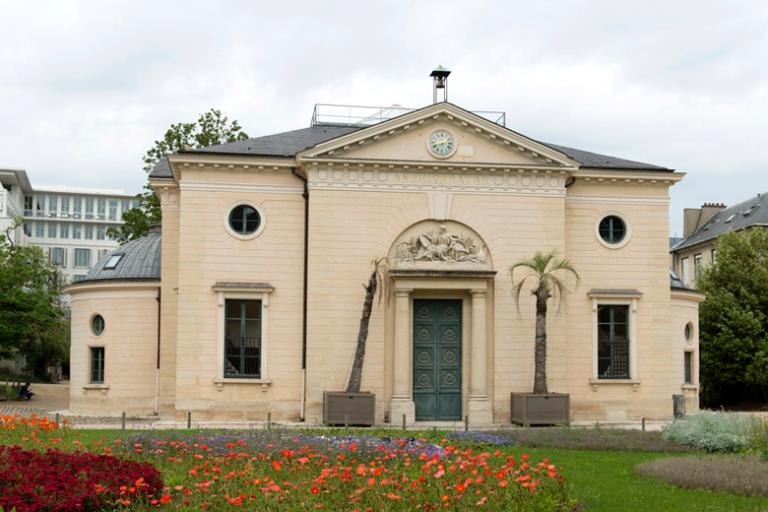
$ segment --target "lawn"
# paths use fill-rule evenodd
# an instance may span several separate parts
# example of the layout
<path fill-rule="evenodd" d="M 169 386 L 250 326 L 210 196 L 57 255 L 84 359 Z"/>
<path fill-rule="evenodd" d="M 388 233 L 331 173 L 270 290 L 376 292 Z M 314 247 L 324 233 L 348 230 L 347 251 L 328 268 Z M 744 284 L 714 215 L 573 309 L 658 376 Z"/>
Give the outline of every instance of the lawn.
<path fill-rule="evenodd" d="M 225 495 L 228 502 L 202 497 L 212 504 L 206 510 L 236 509 L 238 504 L 253 510 L 258 503 L 262 510 L 306 510 L 322 508 L 324 495 L 334 511 L 355 510 L 355 503 L 347 499 L 361 461 L 384 472 L 383 479 L 391 478 L 385 493 L 379 494 L 382 505 L 370 510 L 410 510 L 399 496 L 407 497 L 407 486 L 393 487 L 395 471 L 386 473 L 395 463 L 399 478 L 406 477 L 418 488 L 418 478 L 426 475 L 421 491 L 426 503 L 444 503 L 440 508 L 456 509 L 481 508 L 488 510 L 670 511 L 707 511 L 768 510 L 768 499 L 738 496 L 726 493 L 683 489 L 635 475 L 635 467 L 640 463 L 664 457 L 679 456 L 673 446 L 665 446 L 657 434 L 603 432 L 520 433 L 520 440 L 527 440 L 538 447 L 502 444 L 515 432 L 463 439 L 446 432 L 423 431 L 413 432 L 349 429 L 292 431 L 288 433 L 256 431 L 242 433 L 215 431 L 137 431 L 93 430 L 38 431 L 32 437 L 19 430 L 0 430 L 0 443 L 38 449 L 54 446 L 61 449 L 105 453 L 155 465 L 164 480 L 169 503 L 152 505 L 137 499 L 122 508 L 146 510 L 161 507 L 198 510 L 202 498 L 196 496 L 208 482 L 213 482 L 211 495 Z M 310 507 L 306 503 L 267 507 L 261 502 L 248 502 L 248 494 L 265 489 L 269 499 L 275 499 L 275 493 L 270 493 L 269 486 L 290 487 L 277 464 L 268 455 L 265 469 L 255 467 L 261 462 L 238 458 L 247 448 L 238 445 L 235 439 L 244 439 L 246 444 L 271 447 L 286 466 L 296 464 L 300 468 L 291 474 L 297 483 L 307 481 L 318 500 Z M 313 446 L 305 454 L 321 455 L 351 468 L 346 480 L 327 487 L 302 475 L 302 471 L 301 453 L 286 455 L 284 447 L 277 446 L 280 436 L 306 436 L 299 444 Z M 467 474 L 457 478 L 446 462 L 444 478 L 440 462 L 427 464 L 435 451 L 449 446 L 456 449 L 453 455 L 468 464 Z M 370 435 L 392 437 L 385 445 L 394 442 L 399 456 L 376 446 L 365 456 Z M 543 499 L 530 500 L 528 490 L 514 483 L 527 483 L 524 474 L 540 480 Z M 574 449 L 570 446 L 612 447 L 623 439 L 634 451 Z M 253 475 L 244 468 L 272 477 L 254 486 L 250 485 Z M 483 484 L 463 484 L 465 476 L 476 477 L 488 475 Z M 310 492 L 310 488 L 299 483 L 291 493 Z M 339 438 L 361 439 L 350 453 L 350 443 Z M 562 494 L 556 482 L 562 474 L 566 492 Z M 667 449 L 670 453 L 640 451 L 644 448 Z M 185 508 L 182 504 L 188 491 L 193 502 Z M 238 493 L 246 476 L 249 481 L 244 493 Z M 478 493 L 461 501 L 459 494 L 469 495 L 470 490 Z M 501 487 L 499 482 L 508 480 L 512 485 Z M 573 499 L 579 504 L 575 509 L 570 504 Z M 557 475 L 547 479 L 547 471 Z M 553 447 L 559 443 L 569 449 Z M 370 480 L 368 473 L 361 481 Z M 540 472 L 530 473 L 539 466 Z"/>

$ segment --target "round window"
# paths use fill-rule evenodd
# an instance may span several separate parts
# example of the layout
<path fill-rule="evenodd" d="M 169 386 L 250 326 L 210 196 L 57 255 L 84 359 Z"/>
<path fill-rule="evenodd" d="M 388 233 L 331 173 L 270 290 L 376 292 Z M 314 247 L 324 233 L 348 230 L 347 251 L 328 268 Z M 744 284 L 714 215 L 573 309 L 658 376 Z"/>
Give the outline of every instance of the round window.
<path fill-rule="evenodd" d="M 99 336 L 103 333 L 105 325 L 104 318 L 100 315 L 95 315 L 92 320 L 92 324 L 91 324 L 93 335 Z"/>
<path fill-rule="evenodd" d="M 261 224 L 261 217 L 258 211 L 252 206 L 246 204 L 242 204 L 233 208 L 230 212 L 228 219 L 230 228 L 236 233 L 242 235 L 250 235 L 256 232 L 259 228 Z"/>
<path fill-rule="evenodd" d="M 686 341 L 690 342 L 692 340 L 693 332 L 693 327 L 691 323 L 690 322 L 685 326 L 684 333 Z"/>
<path fill-rule="evenodd" d="M 615 215 L 609 215 L 602 219 L 599 225 L 599 234 L 603 241 L 609 244 L 617 244 L 624 240 L 626 233 L 626 226 L 624 220 Z"/>

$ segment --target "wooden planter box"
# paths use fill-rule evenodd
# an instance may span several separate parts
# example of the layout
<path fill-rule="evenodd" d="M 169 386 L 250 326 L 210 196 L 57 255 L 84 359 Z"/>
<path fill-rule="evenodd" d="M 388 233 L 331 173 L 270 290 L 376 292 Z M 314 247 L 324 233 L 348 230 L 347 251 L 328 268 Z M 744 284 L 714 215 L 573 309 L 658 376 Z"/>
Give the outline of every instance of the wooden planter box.
<path fill-rule="evenodd" d="M 569 394 L 551 393 L 544 394 L 524 393 L 511 393 L 511 422 L 521 424 L 525 426 L 540 425 L 570 424 L 570 398 Z"/>
<path fill-rule="evenodd" d="M 323 397 L 323 421 L 325 425 L 362 426 L 373 426 L 375 421 L 375 394 L 371 393 L 357 393 L 331 392 L 325 391 Z"/>

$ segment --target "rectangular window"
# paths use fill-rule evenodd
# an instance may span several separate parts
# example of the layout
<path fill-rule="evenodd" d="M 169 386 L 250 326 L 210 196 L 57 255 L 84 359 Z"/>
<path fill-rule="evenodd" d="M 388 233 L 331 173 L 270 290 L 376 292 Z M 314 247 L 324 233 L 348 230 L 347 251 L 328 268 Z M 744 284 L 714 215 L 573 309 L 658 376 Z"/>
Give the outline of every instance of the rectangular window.
<path fill-rule="evenodd" d="M 94 217 L 94 199 L 91 197 L 86 197 L 85 200 L 85 219 L 93 219 Z"/>
<path fill-rule="evenodd" d="M 684 354 L 684 384 L 693 384 L 693 352 L 687 351 Z"/>
<path fill-rule="evenodd" d="M 76 223 L 72 225 L 72 238 L 75 239 L 80 239 L 81 237 L 81 233 L 82 227 L 81 229 L 81 224 L 77 223 Z"/>
<path fill-rule="evenodd" d="M 80 274 L 81 275 L 74 275 L 73 278 L 73 282 L 78 282 L 83 280 L 88 276 L 84 275 Z"/>
<path fill-rule="evenodd" d="M 61 201 L 61 207 L 62 217 L 69 217 L 70 203 L 70 197 L 68 196 L 62 196 Z"/>
<path fill-rule="evenodd" d="M 69 223 L 62 223 L 59 228 L 60 232 L 60 238 L 65 239 L 69 238 Z"/>
<path fill-rule="evenodd" d="M 598 309 L 598 379 L 630 379 L 629 342 L 629 306 L 623 305 L 600 305 Z"/>
<path fill-rule="evenodd" d="M 703 258 L 702 254 L 696 254 L 694 257 L 694 278 L 695 280 L 700 278 L 703 270 Z"/>
<path fill-rule="evenodd" d="M 52 265 L 61 267 L 65 266 L 65 249 L 61 247 L 51 247 L 50 260 Z"/>
<path fill-rule="evenodd" d="M 105 356 L 105 351 L 104 347 L 90 347 L 91 359 L 90 383 L 95 384 L 104 384 L 104 378 Z"/>
<path fill-rule="evenodd" d="M 109 202 L 109 220 L 117 220 L 118 203 L 118 199 L 110 199 Z"/>
<path fill-rule="evenodd" d="M 106 218 L 106 200 L 103 198 L 99 198 L 97 201 L 97 218 L 100 220 L 105 220 Z"/>
<path fill-rule="evenodd" d="M 35 215 L 38 217 L 42 217 L 44 216 L 45 204 L 45 195 L 43 194 L 38 194 L 36 197 L 36 211 Z"/>
<path fill-rule="evenodd" d="M 261 374 L 261 300 L 238 300 L 226 299 L 225 304 L 225 361 L 224 376 L 230 378 L 259 378 Z"/>
<path fill-rule="evenodd" d="M 684 284 L 689 285 L 690 283 L 690 263 L 688 257 L 682 258 L 681 263 L 681 277 Z"/>
<path fill-rule="evenodd" d="M 33 223 L 25 221 L 23 224 L 23 231 L 26 236 L 31 237 L 32 235 L 32 225 Z"/>
<path fill-rule="evenodd" d="M 91 250 L 83 248 L 75 248 L 75 267 L 90 267 L 91 255 Z"/>
<path fill-rule="evenodd" d="M 93 225 L 89 224 L 85 224 L 85 239 L 92 240 L 93 238 Z"/>
<path fill-rule="evenodd" d="M 33 207 L 34 203 L 33 200 L 33 196 L 25 196 L 24 199 L 24 216 L 32 216 L 33 214 Z"/>
<path fill-rule="evenodd" d="M 135 208 L 139 208 L 141 203 L 140 204 L 140 200 L 136 199 L 134 199 L 132 203 L 132 207 Z"/>
<path fill-rule="evenodd" d="M 54 222 L 49 222 L 48 225 L 48 237 L 51 238 L 56 238 L 57 234 L 57 224 Z"/>
<path fill-rule="evenodd" d="M 37 221 L 35 224 L 35 236 L 38 238 L 43 238 L 45 235 L 45 223 L 43 222 Z"/>
<path fill-rule="evenodd" d="M 104 240 L 105 238 L 105 227 L 103 226 L 97 226 L 96 232 L 96 236 L 97 240 Z"/>
<path fill-rule="evenodd" d="M 80 197 L 73 197 L 73 217 L 77 219 L 81 219 L 82 207 L 82 198 Z"/>
<path fill-rule="evenodd" d="M 130 208 L 130 201 L 124 198 L 121 202 L 121 217 L 122 219 L 122 215 L 126 213 Z"/>
<path fill-rule="evenodd" d="M 711 249 L 711 261 L 713 264 L 716 263 L 716 249 Z"/>
<path fill-rule="evenodd" d="M 58 209 L 58 196 L 54 195 L 50 195 L 49 197 L 48 195 L 48 204 L 49 216 L 53 217 L 57 217 L 56 213 Z"/>

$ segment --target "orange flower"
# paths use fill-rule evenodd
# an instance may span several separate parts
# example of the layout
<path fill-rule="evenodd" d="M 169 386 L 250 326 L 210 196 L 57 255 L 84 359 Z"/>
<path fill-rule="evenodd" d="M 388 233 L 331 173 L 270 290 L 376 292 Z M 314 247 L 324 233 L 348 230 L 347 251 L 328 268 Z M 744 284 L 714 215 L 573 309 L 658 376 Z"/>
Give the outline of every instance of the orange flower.
<path fill-rule="evenodd" d="M 160 503 L 165 504 L 167 504 L 171 502 L 172 501 L 172 497 L 169 495 L 162 495 L 160 499 Z"/>

